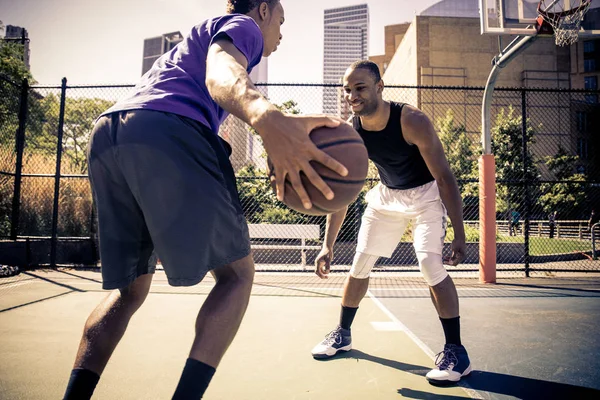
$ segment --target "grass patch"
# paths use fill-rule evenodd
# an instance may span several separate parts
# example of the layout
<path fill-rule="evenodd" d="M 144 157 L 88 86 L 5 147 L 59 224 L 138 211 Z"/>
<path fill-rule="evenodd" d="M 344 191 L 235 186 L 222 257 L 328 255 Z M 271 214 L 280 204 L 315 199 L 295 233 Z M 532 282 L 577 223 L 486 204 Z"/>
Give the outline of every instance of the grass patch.
<path fill-rule="evenodd" d="M 530 242 L 529 246 L 530 250 L 530 254 L 535 256 L 540 255 L 563 254 L 567 253 L 591 251 L 591 245 L 590 241 L 573 239 L 555 239 L 535 237 L 530 237 Z M 524 238 L 521 236 L 499 236 L 497 242 L 500 243 L 524 243 Z"/>

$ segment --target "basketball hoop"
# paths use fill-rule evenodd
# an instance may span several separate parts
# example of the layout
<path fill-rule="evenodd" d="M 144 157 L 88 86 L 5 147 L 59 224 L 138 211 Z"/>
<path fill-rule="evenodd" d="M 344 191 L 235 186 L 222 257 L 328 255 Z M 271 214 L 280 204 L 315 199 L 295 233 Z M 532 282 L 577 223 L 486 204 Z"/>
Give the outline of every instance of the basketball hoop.
<path fill-rule="evenodd" d="M 556 45 L 561 46 L 571 45 L 578 40 L 579 34 L 584 16 L 588 10 L 592 0 L 541 0 L 537 10 L 539 14 L 536 26 L 539 34 L 549 34 L 554 33 Z"/>

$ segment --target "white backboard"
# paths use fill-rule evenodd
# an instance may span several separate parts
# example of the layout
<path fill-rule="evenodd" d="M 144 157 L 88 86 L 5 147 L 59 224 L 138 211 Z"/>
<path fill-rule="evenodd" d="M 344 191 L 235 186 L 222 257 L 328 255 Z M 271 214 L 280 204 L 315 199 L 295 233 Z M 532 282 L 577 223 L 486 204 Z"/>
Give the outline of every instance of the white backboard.
<path fill-rule="evenodd" d="M 480 5 L 481 29 L 481 34 L 520 35 L 536 35 L 535 23 L 538 13 L 537 8 L 540 0 L 479 0 Z M 556 4 L 546 11 L 562 11 L 563 7 L 569 8 L 570 0 L 550 1 L 546 0 L 545 4 Z M 596 27 L 594 25 L 594 29 L 590 30 L 581 29 L 580 36 L 594 36 L 600 34 L 600 26 Z M 600 7 L 600 0 L 593 0 L 590 9 Z"/>

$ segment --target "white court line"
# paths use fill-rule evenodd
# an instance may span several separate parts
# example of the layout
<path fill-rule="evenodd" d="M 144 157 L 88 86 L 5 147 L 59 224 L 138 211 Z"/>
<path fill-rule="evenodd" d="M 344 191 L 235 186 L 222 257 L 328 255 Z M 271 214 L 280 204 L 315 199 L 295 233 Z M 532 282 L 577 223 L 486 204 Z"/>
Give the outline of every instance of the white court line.
<path fill-rule="evenodd" d="M 32 280 L 28 280 L 28 281 L 17 282 L 10 284 L 5 285 L 7 286 L 2 286 L 0 287 L 0 291 L 7 289 L 16 287 L 24 285 L 29 284 L 36 282 L 37 281 Z"/>
<path fill-rule="evenodd" d="M 421 348 L 432 361 L 435 361 L 435 353 L 422 341 L 411 331 L 392 313 L 372 294 L 370 288 L 367 292 L 367 294 L 372 300 L 399 328 L 401 330 L 408 335 L 411 340 L 420 348 Z M 471 398 L 480 399 L 485 398 L 480 393 L 473 389 L 462 379 L 459 384 L 459 385 Z"/>

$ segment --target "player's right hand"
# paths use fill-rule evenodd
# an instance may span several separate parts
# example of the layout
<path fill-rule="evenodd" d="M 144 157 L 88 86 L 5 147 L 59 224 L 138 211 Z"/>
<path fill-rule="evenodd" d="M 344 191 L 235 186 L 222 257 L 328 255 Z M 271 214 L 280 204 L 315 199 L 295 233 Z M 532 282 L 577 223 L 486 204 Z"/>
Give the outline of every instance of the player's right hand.
<path fill-rule="evenodd" d="M 323 279 L 328 279 L 328 275 L 330 272 L 330 266 L 333 259 L 333 250 L 326 247 L 323 247 L 321 251 L 318 255 L 315 261 L 315 271 L 316 275 Z"/>
<path fill-rule="evenodd" d="M 342 176 L 346 176 L 348 172 L 347 168 L 326 153 L 318 149 L 310 139 L 309 135 L 312 130 L 323 126 L 333 128 L 339 126 L 343 121 L 337 117 L 321 116 L 301 116 L 282 113 L 278 111 L 271 110 L 266 112 L 254 125 L 263 139 L 264 146 L 273 166 L 277 191 L 277 198 L 283 202 L 286 176 L 302 201 L 304 207 L 308 209 L 312 207 L 311 201 L 301 181 L 300 175 L 301 171 L 316 188 L 320 190 L 327 199 L 333 199 L 334 193 L 310 164 L 311 161 L 316 161 Z"/>

